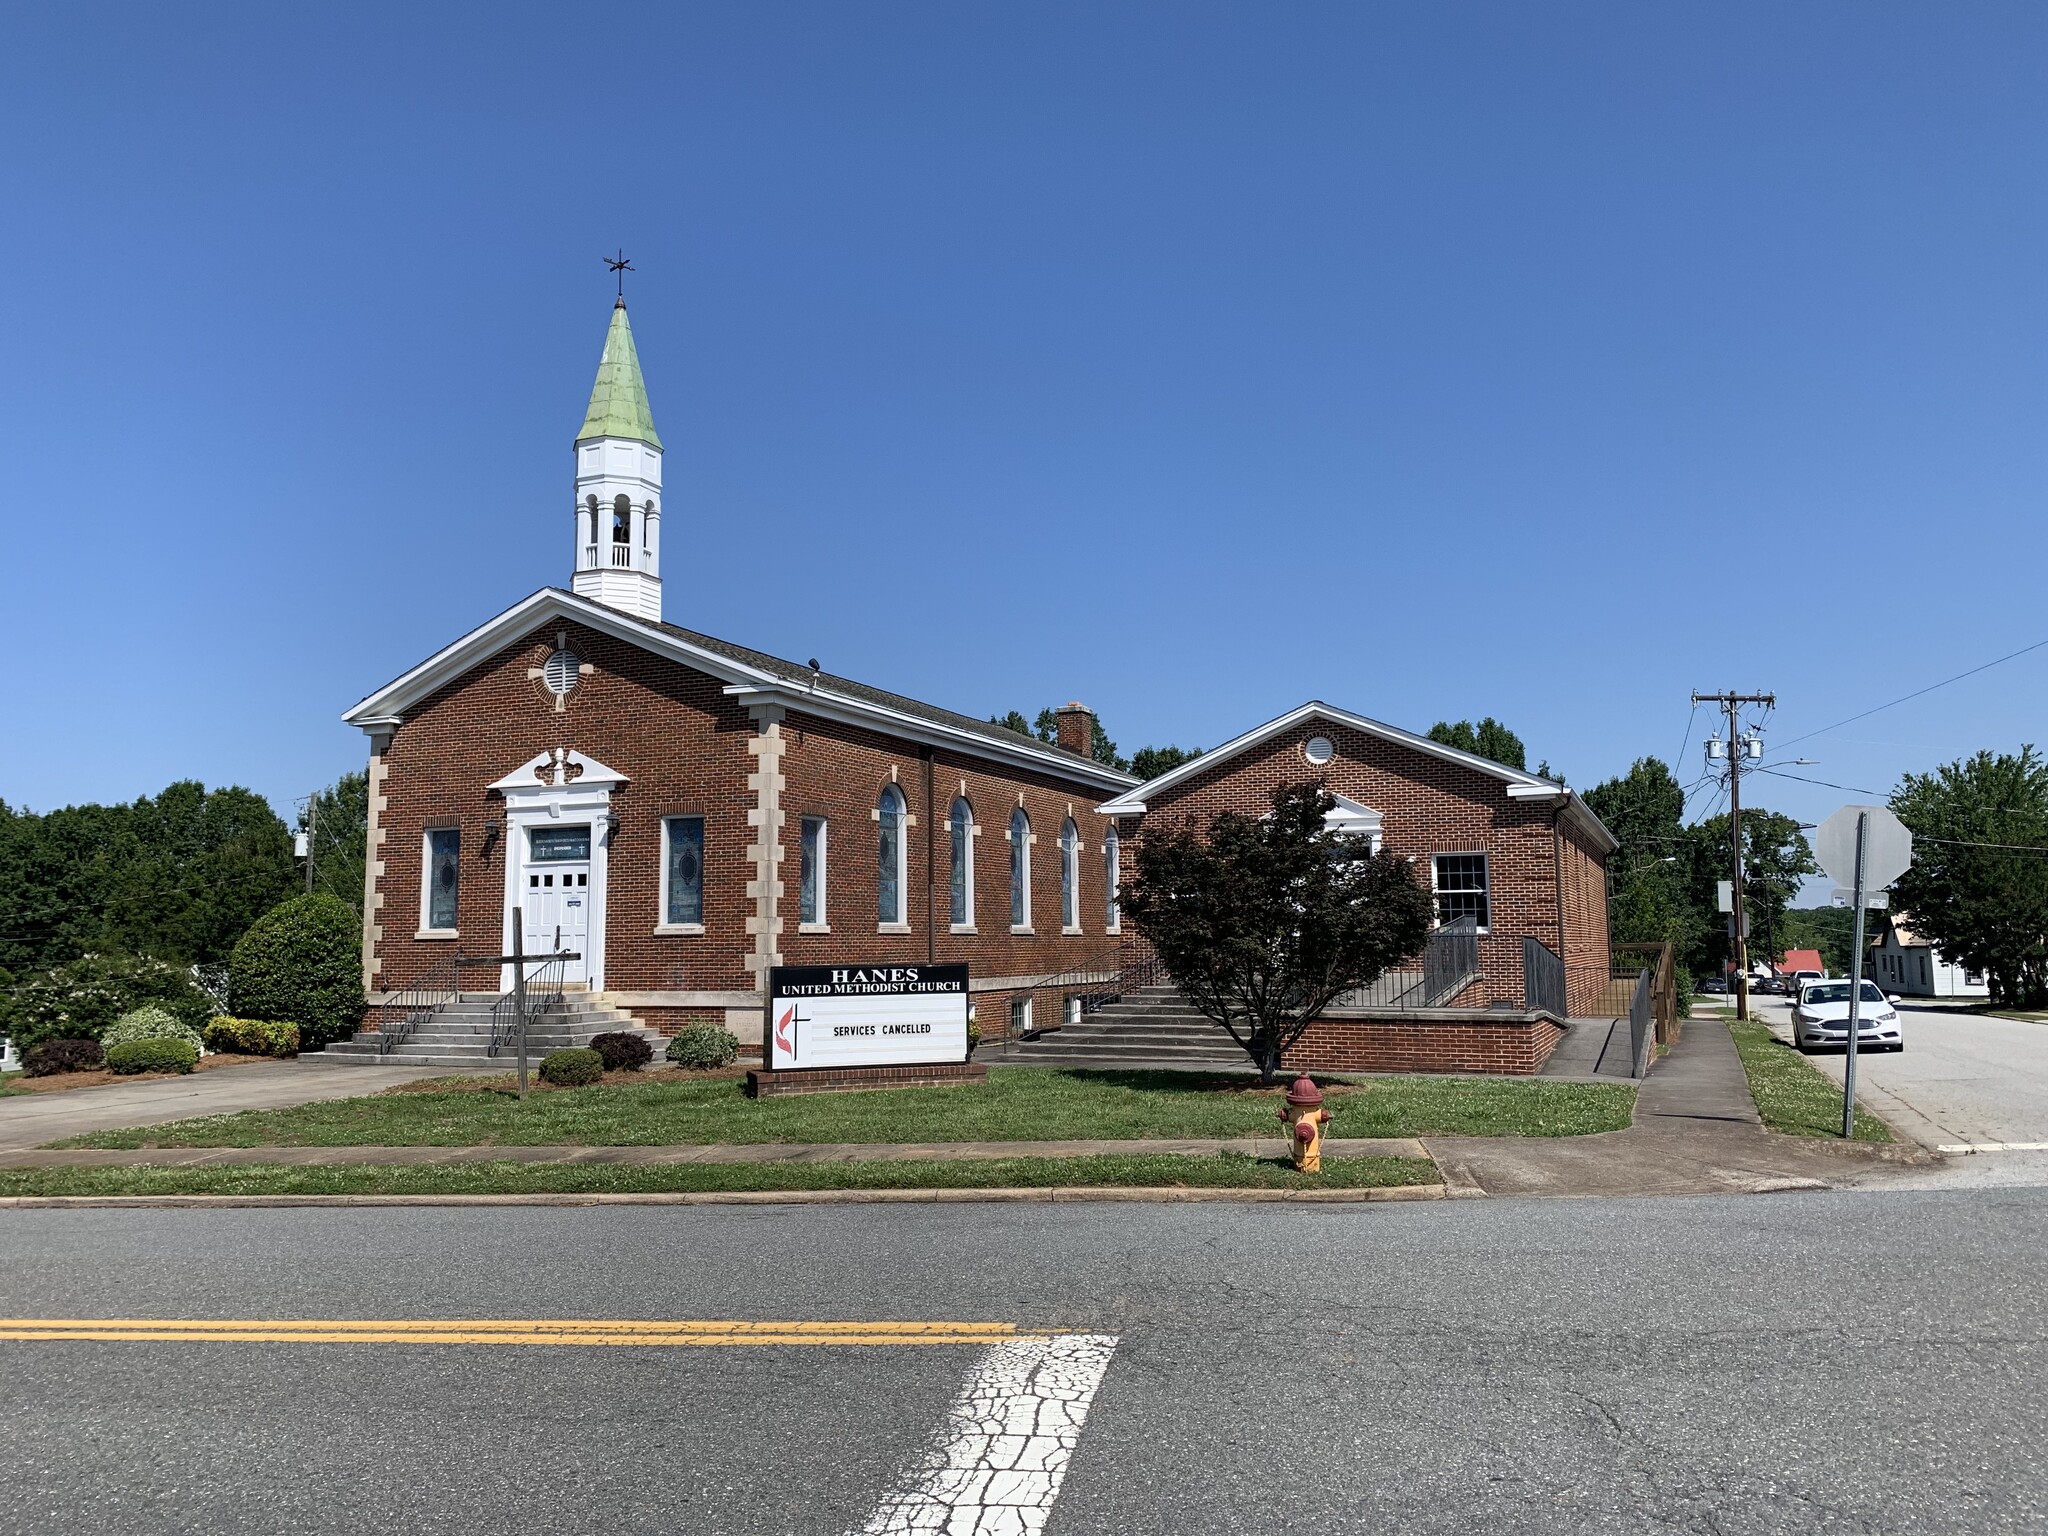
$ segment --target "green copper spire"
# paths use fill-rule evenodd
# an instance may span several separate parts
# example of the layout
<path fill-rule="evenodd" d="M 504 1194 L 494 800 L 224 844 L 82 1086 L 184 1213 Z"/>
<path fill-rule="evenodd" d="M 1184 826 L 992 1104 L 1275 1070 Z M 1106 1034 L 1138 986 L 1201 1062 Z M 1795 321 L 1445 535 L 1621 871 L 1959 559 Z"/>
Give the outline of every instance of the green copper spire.
<path fill-rule="evenodd" d="M 660 450 L 663 446 L 654 426 L 624 302 L 621 298 L 615 305 L 586 417 L 575 441 L 612 437 L 642 441 Z"/>

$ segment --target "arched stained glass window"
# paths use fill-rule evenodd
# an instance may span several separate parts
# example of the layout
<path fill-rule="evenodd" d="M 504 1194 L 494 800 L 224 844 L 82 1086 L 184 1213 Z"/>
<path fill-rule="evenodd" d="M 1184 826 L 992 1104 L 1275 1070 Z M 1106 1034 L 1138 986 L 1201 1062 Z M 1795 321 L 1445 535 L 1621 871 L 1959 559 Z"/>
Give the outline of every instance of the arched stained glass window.
<path fill-rule="evenodd" d="M 1112 933 L 1120 932 L 1120 915 L 1118 901 L 1120 886 L 1120 840 L 1114 821 L 1108 824 L 1103 845 L 1106 901 L 1105 930 Z"/>
<path fill-rule="evenodd" d="M 950 887 L 951 905 L 950 922 L 955 926 L 970 926 L 973 921 L 973 820 L 971 807 L 965 797 L 954 800 L 949 819 L 950 845 Z"/>
<path fill-rule="evenodd" d="M 905 802 L 899 789 L 893 783 L 882 790 L 878 808 L 878 920 L 885 924 L 904 923 L 905 857 L 904 821 Z"/>
<path fill-rule="evenodd" d="M 1061 868 L 1061 919 L 1063 929 L 1078 930 L 1080 925 L 1079 866 L 1080 842 L 1077 826 L 1070 816 L 1063 823 L 1060 836 Z"/>
<path fill-rule="evenodd" d="M 1027 928 L 1030 924 L 1030 820 L 1024 809 L 1020 806 L 1012 812 L 1008 836 L 1010 845 L 1011 920 L 1013 928 Z"/>

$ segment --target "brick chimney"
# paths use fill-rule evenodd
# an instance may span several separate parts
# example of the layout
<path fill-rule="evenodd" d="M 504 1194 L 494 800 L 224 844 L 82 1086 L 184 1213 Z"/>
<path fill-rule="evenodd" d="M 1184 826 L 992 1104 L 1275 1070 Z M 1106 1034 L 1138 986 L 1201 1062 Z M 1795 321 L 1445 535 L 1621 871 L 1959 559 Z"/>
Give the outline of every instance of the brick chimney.
<path fill-rule="evenodd" d="M 1071 702 L 1055 711 L 1057 744 L 1064 749 L 1084 757 L 1092 757 L 1095 720 L 1095 712 L 1079 702 Z"/>

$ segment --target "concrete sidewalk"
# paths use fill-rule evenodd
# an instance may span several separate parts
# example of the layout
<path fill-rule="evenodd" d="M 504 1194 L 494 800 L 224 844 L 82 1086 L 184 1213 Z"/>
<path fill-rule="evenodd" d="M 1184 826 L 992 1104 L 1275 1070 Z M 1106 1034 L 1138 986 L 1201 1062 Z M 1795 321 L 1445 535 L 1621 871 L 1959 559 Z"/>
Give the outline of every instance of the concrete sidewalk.
<path fill-rule="evenodd" d="M 268 1165 L 433 1166 L 497 1162 L 623 1165 L 814 1163 L 865 1161 L 966 1160 L 1108 1156 L 1237 1154 L 1275 1160 L 1289 1155 L 1289 1144 L 1278 1136 L 1234 1139 L 1087 1140 L 850 1144 L 769 1143 L 599 1146 L 388 1146 L 17 1150 L 0 1153 L 0 1169 L 39 1167 L 228 1166 Z M 1428 1158 L 1423 1142 L 1407 1138 L 1333 1138 L 1325 1143 L 1326 1156 Z"/>
<path fill-rule="evenodd" d="M 358 1096 L 426 1077 L 447 1075 L 446 1067 L 396 1068 L 345 1066 L 306 1057 L 287 1060 L 258 1060 L 191 1075 L 155 1076 L 101 1086 L 0 1098 L 0 1154 L 93 1132 L 252 1109 L 277 1108 L 321 1100 Z"/>
<path fill-rule="evenodd" d="M 1463 1189 L 1499 1196 L 1617 1196 L 1700 1194 L 1838 1187 L 1879 1181 L 1892 1171 L 1928 1161 L 1919 1149 L 1775 1135 L 1763 1129 L 1726 1022 L 1697 1016 L 1687 1021 L 1680 1041 L 1644 1081 L 1638 1093 L 1634 1124 L 1627 1130 L 1573 1138 L 1424 1138 L 1453 1192 Z"/>

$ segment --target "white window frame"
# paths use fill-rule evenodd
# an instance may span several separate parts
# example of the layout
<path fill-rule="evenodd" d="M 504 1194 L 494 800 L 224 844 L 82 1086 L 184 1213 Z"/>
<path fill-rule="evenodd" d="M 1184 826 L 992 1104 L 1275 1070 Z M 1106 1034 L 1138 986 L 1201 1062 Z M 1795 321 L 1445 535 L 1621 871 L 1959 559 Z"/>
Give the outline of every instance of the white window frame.
<path fill-rule="evenodd" d="M 459 822 L 450 820 L 428 824 L 422 828 L 419 923 L 415 939 L 447 940 L 459 938 L 461 830 Z M 456 896 L 458 924 L 439 929 L 431 925 L 432 840 L 435 833 L 454 831 L 457 837 L 457 887 Z"/>
<path fill-rule="evenodd" d="M 829 818 L 822 816 L 800 816 L 799 823 L 798 933 L 803 934 L 829 934 L 828 880 L 829 864 Z M 808 921 L 802 920 L 802 883 L 801 878 L 805 830 L 812 824 L 816 825 L 814 884 L 816 895 L 816 918 Z"/>
<path fill-rule="evenodd" d="M 706 932 L 704 923 L 670 923 L 667 919 L 669 911 L 669 882 L 671 829 L 674 822 L 689 820 L 698 822 L 704 834 L 700 844 L 702 860 L 700 867 L 700 911 L 704 909 L 709 858 L 708 818 L 701 813 L 677 812 L 661 816 L 658 880 L 657 935 L 699 936 Z"/>
<path fill-rule="evenodd" d="M 1013 809 L 1005 837 L 1011 847 L 1010 932 L 1020 935 L 1032 934 L 1031 846 L 1035 841 L 1035 834 L 1031 832 L 1029 812 L 1021 805 Z M 1023 825 L 1023 837 L 1020 845 L 1018 835 L 1018 820 L 1021 816 Z"/>
<path fill-rule="evenodd" d="M 1060 835 L 1061 899 L 1061 922 L 1063 935 L 1077 935 L 1081 933 L 1081 856 L 1083 845 L 1074 817 L 1068 816 L 1063 821 Z"/>
<path fill-rule="evenodd" d="M 1116 934 L 1121 932 L 1120 896 L 1120 835 L 1114 822 L 1110 822 L 1103 841 L 1106 886 L 1105 933 Z"/>
<path fill-rule="evenodd" d="M 1487 922 L 1477 925 L 1476 932 L 1481 935 L 1490 934 L 1492 909 L 1490 853 L 1481 849 L 1439 850 L 1430 855 L 1432 888 L 1433 927 L 1442 927 L 1444 923 L 1438 898 L 1442 895 L 1439 877 L 1439 860 L 1448 857 L 1481 859 L 1483 884 L 1481 893 L 1485 899 Z M 1469 892 L 1453 892 L 1450 894 L 1472 894 Z"/>
<path fill-rule="evenodd" d="M 1016 1039 L 1032 1032 L 1033 998 L 1027 994 L 1020 997 L 1014 995 L 1009 1001 L 1009 1038 Z"/>
<path fill-rule="evenodd" d="M 885 785 L 877 798 L 874 813 L 877 830 L 877 933 L 902 934 L 913 931 L 908 918 L 908 830 L 910 823 L 907 800 L 898 785 L 893 782 Z M 883 809 L 894 798 L 897 832 L 895 855 L 897 909 L 895 918 L 885 918 L 880 910 L 881 880 L 880 838 Z"/>
<path fill-rule="evenodd" d="M 956 934 L 976 934 L 975 875 L 974 843 L 979 833 L 971 802 L 965 795 L 957 796 L 948 814 L 949 854 L 949 879 L 948 884 L 949 920 L 951 913 L 951 861 L 957 851 L 962 863 L 962 873 L 964 921 L 949 921 L 949 932 Z M 967 813 L 964 828 L 957 828 L 955 815 L 964 805 Z"/>

